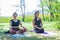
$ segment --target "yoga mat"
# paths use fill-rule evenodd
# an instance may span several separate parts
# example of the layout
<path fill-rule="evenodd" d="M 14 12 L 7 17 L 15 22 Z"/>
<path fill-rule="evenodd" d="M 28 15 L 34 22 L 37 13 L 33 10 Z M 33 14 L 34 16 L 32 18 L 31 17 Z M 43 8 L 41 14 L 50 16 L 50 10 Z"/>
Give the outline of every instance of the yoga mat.
<path fill-rule="evenodd" d="M 59 34 L 56 33 L 47 31 L 44 33 L 40 33 L 40 35 L 45 36 L 55 36 Z"/>
<path fill-rule="evenodd" d="M 55 36 L 59 34 L 53 32 L 47 31 L 46 31 L 43 33 L 37 33 L 33 30 L 30 31 L 33 32 L 37 34 L 39 34 L 43 36 Z"/>
<path fill-rule="evenodd" d="M 14 34 L 9 36 L 17 38 L 22 37 L 32 37 L 30 36 L 32 35 L 28 34 L 24 33 L 26 34 Z"/>

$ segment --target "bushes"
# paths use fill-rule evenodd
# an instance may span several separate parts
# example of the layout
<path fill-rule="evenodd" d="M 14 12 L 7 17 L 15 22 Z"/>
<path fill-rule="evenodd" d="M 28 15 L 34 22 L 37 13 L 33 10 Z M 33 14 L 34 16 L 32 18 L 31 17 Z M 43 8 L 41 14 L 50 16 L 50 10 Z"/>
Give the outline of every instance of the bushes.
<path fill-rule="evenodd" d="M 0 23 L 2 23 L 9 22 L 11 19 L 11 17 L 0 17 Z"/>
<path fill-rule="evenodd" d="M 55 25 L 53 26 L 58 30 L 60 30 L 60 21 L 57 21 Z"/>
<path fill-rule="evenodd" d="M 13 18 L 11 17 L 0 17 L 0 23 L 2 23 L 11 22 L 9 21 Z M 32 22 L 34 17 L 33 15 L 27 15 L 29 16 L 25 16 L 25 22 Z M 44 14 L 44 21 L 50 21 L 50 19 L 51 19 L 49 14 Z M 56 16 L 54 16 L 53 21 L 57 21 L 60 20 L 59 16 L 56 20 Z M 17 18 L 22 21 L 22 16 L 18 16 Z M 41 17 L 43 21 L 43 17 L 42 14 L 40 14 L 40 19 Z"/>
<path fill-rule="evenodd" d="M 25 18 L 25 22 L 32 22 L 33 20 L 33 16 L 26 16 Z"/>
<path fill-rule="evenodd" d="M 50 15 L 46 14 L 48 15 L 43 16 L 45 17 L 44 20 L 45 21 L 50 21 Z"/>
<path fill-rule="evenodd" d="M 9 21 L 13 18 L 11 17 L 0 17 L 0 23 L 6 23 L 11 22 Z M 25 16 L 25 22 L 32 22 L 33 18 L 33 16 Z M 18 16 L 17 18 L 22 21 L 22 16 Z"/>

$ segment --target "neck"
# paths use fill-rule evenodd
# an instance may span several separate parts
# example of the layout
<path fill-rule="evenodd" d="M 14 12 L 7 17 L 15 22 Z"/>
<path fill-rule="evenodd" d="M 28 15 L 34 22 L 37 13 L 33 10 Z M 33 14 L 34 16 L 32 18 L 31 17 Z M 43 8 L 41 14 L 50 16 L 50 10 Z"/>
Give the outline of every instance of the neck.
<path fill-rule="evenodd" d="M 37 17 L 35 16 L 35 18 L 39 18 Z"/>
<path fill-rule="evenodd" d="M 16 20 L 16 18 L 13 19 Z"/>

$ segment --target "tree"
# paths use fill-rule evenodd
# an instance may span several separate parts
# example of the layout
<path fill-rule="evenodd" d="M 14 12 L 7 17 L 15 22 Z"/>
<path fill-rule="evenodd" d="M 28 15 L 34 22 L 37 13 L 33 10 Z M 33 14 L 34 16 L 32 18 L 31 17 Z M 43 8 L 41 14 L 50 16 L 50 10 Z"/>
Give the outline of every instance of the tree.
<path fill-rule="evenodd" d="M 52 0 L 49 0 L 49 5 L 50 3 L 49 8 L 49 10 L 53 10 L 52 9 Z M 51 11 L 50 12 L 51 18 L 51 22 L 53 20 L 54 16 L 53 12 Z"/>
<path fill-rule="evenodd" d="M 54 18 L 55 15 L 57 20 L 57 17 L 60 15 L 58 15 L 60 12 L 60 4 L 59 0 L 43 0 L 42 4 L 44 5 L 42 6 L 47 6 L 48 9 L 43 9 L 50 13 L 50 19 L 51 21 L 54 20 L 55 16 Z"/>
<path fill-rule="evenodd" d="M 60 13 L 60 2 L 57 2 L 60 0 L 56 1 L 58 0 L 49 0 L 49 4 L 50 2 L 49 6 L 50 4 L 49 8 L 51 16 L 51 22 L 54 18 L 54 14 L 58 14 Z M 60 15 L 55 16 L 57 17 L 58 16 Z M 56 19 L 57 19 L 58 18 L 56 18 Z"/>
<path fill-rule="evenodd" d="M 25 0 L 20 0 L 20 4 L 22 13 L 22 20 L 24 23 L 25 19 L 24 21 L 25 17 Z"/>
<path fill-rule="evenodd" d="M 41 0 L 40 1 L 42 9 L 42 13 L 43 19 L 44 21 L 44 10 L 43 1 Z"/>

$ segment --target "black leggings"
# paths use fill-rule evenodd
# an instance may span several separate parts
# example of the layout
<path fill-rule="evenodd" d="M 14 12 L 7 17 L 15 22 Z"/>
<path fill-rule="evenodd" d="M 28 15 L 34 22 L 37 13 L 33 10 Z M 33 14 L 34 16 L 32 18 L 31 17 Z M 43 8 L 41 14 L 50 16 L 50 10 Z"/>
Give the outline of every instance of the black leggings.
<path fill-rule="evenodd" d="M 36 28 L 34 29 L 36 33 L 44 33 L 44 29 L 42 28 L 43 29 L 38 29 Z"/>

